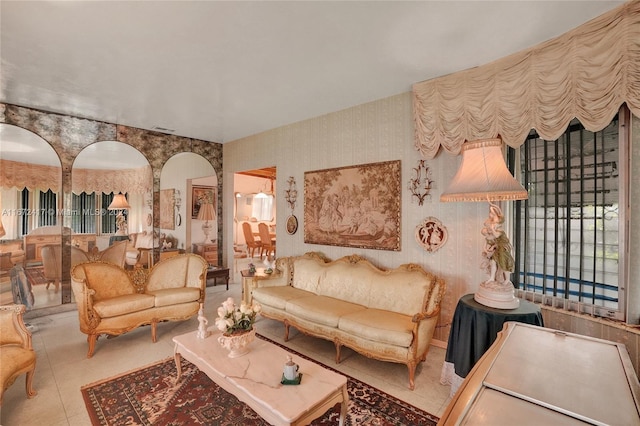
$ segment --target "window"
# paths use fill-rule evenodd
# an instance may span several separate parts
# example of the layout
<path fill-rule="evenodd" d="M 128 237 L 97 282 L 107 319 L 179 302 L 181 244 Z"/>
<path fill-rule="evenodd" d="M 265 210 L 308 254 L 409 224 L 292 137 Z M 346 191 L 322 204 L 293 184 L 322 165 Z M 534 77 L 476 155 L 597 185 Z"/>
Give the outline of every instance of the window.
<path fill-rule="evenodd" d="M 113 192 L 108 194 L 95 192 L 89 193 L 84 192 L 78 195 L 72 193 L 72 208 L 73 214 L 71 228 L 74 233 L 86 233 L 109 234 L 115 233 L 117 228 L 116 219 L 118 211 L 108 210 L 108 207 L 112 201 L 114 196 Z M 126 219 L 127 212 L 126 210 L 122 212 Z"/>
<path fill-rule="evenodd" d="M 31 191 L 25 187 L 19 192 L 21 209 L 21 214 L 18 220 L 19 224 L 19 236 L 27 235 L 31 229 L 43 226 L 52 226 L 57 224 L 57 216 L 58 212 L 57 203 L 57 194 L 51 190 L 44 192 L 39 190 Z"/>
<path fill-rule="evenodd" d="M 532 295 L 534 300 L 566 309 L 624 320 L 625 314 L 624 272 L 618 257 L 626 241 L 620 231 L 619 218 L 626 216 L 620 207 L 625 205 L 620 183 L 628 179 L 626 167 L 618 167 L 625 158 L 620 142 L 619 129 L 625 120 L 620 113 L 602 132 L 589 132 L 576 120 L 572 121 L 564 134 L 556 142 L 544 141 L 533 131 L 519 150 L 519 161 L 523 185 L 528 188 L 529 198 L 516 203 L 514 243 L 516 254 L 515 286 L 525 292 L 525 297 Z"/>
<path fill-rule="evenodd" d="M 88 194 L 84 192 L 78 195 L 72 193 L 72 213 L 73 211 L 71 228 L 74 233 L 96 233 L 96 216 L 99 216 L 99 210 L 96 210 L 96 194 L 93 192 Z"/>

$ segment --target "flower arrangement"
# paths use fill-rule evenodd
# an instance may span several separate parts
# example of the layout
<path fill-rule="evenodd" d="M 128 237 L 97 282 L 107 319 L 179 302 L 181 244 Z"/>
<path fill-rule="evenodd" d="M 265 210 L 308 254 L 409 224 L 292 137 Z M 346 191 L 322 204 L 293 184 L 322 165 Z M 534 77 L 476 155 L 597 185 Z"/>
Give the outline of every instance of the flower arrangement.
<path fill-rule="evenodd" d="M 261 311 L 261 306 L 258 304 L 247 305 L 246 303 L 242 302 L 240 306 L 235 305 L 233 298 L 229 297 L 218 309 L 218 316 L 215 321 L 215 324 L 218 329 L 229 335 L 241 333 L 247 331 L 252 330 L 257 314 Z"/>

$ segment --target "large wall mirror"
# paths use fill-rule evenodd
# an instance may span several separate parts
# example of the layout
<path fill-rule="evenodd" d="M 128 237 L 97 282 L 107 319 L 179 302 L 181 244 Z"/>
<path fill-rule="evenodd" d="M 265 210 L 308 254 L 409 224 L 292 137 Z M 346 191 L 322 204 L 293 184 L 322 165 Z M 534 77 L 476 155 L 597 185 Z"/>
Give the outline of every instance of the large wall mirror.
<path fill-rule="evenodd" d="M 13 125 L 0 122 L 0 208 L 2 224 L 0 230 L 0 303 L 5 304 L 14 302 L 13 291 L 17 291 L 17 302 L 27 305 L 27 309 L 37 309 L 59 305 L 63 302 L 59 278 L 61 266 L 61 257 L 54 257 L 61 252 L 63 218 L 61 193 L 62 177 L 60 160 L 49 143 L 34 133 Z"/>
<path fill-rule="evenodd" d="M 115 141 L 101 141 L 85 147 L 74 160 L 72 171 L 72 195 L 71 206 L 73 211 L 79 213 L 73 215 L 70 226 L 72 231 L 72 244 L 84 250 L 91 250 L 94 244 L 101 252 L 117 241 L 129 239 L 129 234 L 152 233 L 153 178 L 150 165 L 144 155 L 130 145 Z M 115 209 L 111 203 L 118 194 L 123 194 L 128 204 L 127 208 Z M 81 236 L 90 243 L 85 244 Z"/>
<path fill-rule="evenodd" d="M 163 166 L 160 177 L 159 220 L 161 236 L 168 238 L 171 248 L 191 252 L 204 249 L 202 244 L 207 244 L 211 258 L 206 257 L 210 264 L 217 264 L 218 214 L 219 210 L 217 189 L 218 181 L 215 170 L 209 161 L 200 155 L 189 152 L 184 152 L 172 156 Z M 206 207 L 208 215 L 206 220 L 200 212 L 201 207 L 205 201 L 211 205 Z M 203 227 L 205 223 L 209 235 L 204 234 Z M 161 254 L 171 255 L 162 249 Z"/>

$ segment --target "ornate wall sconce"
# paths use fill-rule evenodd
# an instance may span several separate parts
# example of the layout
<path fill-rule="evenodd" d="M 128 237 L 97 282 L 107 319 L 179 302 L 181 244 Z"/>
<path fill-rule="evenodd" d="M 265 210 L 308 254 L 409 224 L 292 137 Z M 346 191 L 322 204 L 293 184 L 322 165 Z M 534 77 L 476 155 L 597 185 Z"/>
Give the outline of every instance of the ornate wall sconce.
<path fill-rule="evenodd" d="M 289 205 L 293 213 L 297 198 L 297 189 L 295 180 L 293 176 L 290 176 L 287 181 L 289 188 L 285 190 L 285 200 Z"/>
<path fill-rule="evenodd" d="M 425 160 L 419 160 L 417 167 L 412 169 L 416 176 L 409 181 L 408 188 L 411 191 L 412 195 L 418 199 L 418 204 L 422 206 L 425 198 L 429 195 L 433 182 L 430 178 L 431 174 L 429 168 L 426 164 Z"/>
<path fill-rule="evenodd" d="M 176 211 L 175 222 L 176 226 L 180 226 L 181 224 L 181 216 L 180 212 L 181 202 L 181 195 L 180 190 L 175 190 L 174 195 L 174 203 Z"/>

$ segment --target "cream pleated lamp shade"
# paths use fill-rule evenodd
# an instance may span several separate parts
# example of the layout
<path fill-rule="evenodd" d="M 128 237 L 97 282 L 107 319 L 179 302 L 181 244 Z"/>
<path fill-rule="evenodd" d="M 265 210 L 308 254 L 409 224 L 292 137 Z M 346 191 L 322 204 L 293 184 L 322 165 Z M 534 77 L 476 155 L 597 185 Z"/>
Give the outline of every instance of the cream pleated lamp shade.
<path fill-rule="evenodd" d="M 472 201 L 473 202 L 511 200 L 520 200 L 528 198 L 528 193 L 520 183 L 515 179 L 506 166 L 502 151 L 502 141 L 498 138 L 467 142 L 462 145 L 462 162 L 452 181 L 439 199 L 443 202 Z"/>

